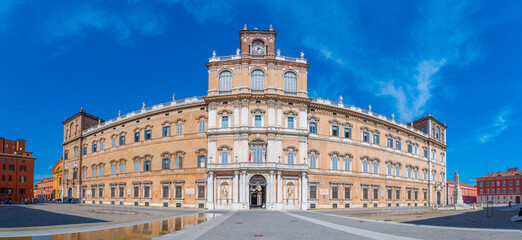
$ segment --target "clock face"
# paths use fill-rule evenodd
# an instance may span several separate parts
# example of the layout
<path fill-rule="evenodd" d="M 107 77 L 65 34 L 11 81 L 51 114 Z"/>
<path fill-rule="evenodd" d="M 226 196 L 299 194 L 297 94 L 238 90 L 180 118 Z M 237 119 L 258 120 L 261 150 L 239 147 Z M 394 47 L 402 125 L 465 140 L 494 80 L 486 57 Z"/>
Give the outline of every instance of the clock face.
<path fill-rule="evenodd" d="M 261 54 L 264 53 L 264 48 L 265 50 L 264 46 L 260 45 L 254 45 L 253 48 L 253 52 L 257 54 Z"/>

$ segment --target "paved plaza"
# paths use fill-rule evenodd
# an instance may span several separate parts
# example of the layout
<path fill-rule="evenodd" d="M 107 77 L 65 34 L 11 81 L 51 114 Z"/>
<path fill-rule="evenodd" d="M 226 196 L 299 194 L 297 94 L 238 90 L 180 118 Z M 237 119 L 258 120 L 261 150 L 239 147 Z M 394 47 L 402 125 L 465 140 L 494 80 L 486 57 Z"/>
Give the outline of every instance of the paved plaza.
<path fill-rule="evenodd" d="M 153 239 L 322 239 L 475 239 L 522 239 L 522 223 L 505 222 L 505 218 L 515 214 L 517 209 L 496 208 L 493 217 L 486 217 L 484 210 L 468 211 L 436 211 L 426 208 L 325 210 L 305 211 L 269 211 L 265 210 L 231 211 L 220 210 L 206 211 L 199 209 L 179 209 L 107 206 L 82 206 L 74 204 L 44 204 L 25 206 L 1 206 L 2 218 L 0 222 L 0 237 L 10 237 L 32 236 L 36 239 L 44 239 L 75 232 L 93 233 L 110 229 L 126 237 L 140 235 L 140 240 L 160 236 Z M 185 224 L 181 227 L 177 227 L 172 219 L 177 217 L 190 216 L 200 212 L 213 213 L 215 217 L 210 218 L 206 221 Z M 151 225 L 146 228 L 149 234 L 143 234 L 145 228 L 136 226 L 154 222 L 157 226 Z M 158 235 L 150 234 L 150 229 L 158 229 Z M 112 236 L 111 234 L 105 234 L 112 239 L 126 239 Z M 170 225 L 170 230 L 162 234 L 163 228 L 169 229 Z"/>

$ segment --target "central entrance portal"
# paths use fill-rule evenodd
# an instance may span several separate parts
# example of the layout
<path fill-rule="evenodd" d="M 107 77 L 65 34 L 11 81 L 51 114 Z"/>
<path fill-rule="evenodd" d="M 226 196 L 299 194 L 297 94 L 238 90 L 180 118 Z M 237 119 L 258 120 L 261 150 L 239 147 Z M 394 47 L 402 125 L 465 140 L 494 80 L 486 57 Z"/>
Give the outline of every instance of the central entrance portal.
<path fill-rule="evenodd" d="M 252 176 L 249 182 L 249 188 L 250 192 L 249 196 L 250 202 L 250 208 L 266 208 L 266 180 L 263 176 L 259 175 L 256 175 Z"/>

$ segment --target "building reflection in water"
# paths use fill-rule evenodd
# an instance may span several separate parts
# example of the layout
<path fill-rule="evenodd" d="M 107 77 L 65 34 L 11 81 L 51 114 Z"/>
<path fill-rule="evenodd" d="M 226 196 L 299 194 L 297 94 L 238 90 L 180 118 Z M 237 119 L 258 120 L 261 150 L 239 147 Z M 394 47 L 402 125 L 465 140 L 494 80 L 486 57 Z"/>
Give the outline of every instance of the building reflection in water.
<path fill-rule="evenodd" d="M 151 239 L 160 236 L 172 233 L 204 222 L 215 218 L 221 214 L 209 213 L 200 213 L 198 214 L 192 215 L 154 222 L 117 228 L 94 231 L 47 236 L 31 237 L 7 238 L 8 239 L 24 240 L 39 239 L 70 240 L 128 240 Z"/>

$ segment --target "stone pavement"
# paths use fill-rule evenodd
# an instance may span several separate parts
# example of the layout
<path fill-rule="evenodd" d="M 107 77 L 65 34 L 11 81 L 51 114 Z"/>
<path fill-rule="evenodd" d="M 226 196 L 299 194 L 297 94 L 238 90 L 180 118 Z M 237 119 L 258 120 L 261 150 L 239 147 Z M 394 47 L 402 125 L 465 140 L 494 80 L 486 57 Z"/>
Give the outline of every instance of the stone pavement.
<path fill-rule="evenodd" d="M 283 212 L 260 210 L 227 212 L 217 219 L 164 237 L 163 239 L 319 239 L 323 240 L 332 239 L 472 239 L 476 240 L 483 239 L 522 239 L 522 231 L 518 230 L 492 229 L 464 228 L 433 226 L 423 226 L 412 224 L 389 222 L 347 217 L 308 211 L 287 211 Z"/>

